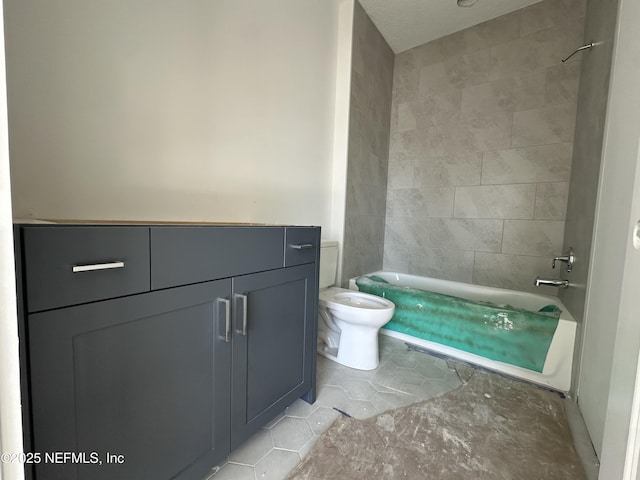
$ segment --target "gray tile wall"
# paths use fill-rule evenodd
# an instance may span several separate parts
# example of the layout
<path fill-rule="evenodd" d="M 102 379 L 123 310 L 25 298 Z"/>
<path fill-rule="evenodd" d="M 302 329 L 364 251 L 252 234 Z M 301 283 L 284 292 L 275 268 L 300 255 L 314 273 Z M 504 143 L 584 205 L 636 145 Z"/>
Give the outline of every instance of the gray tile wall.
<path fill-rule="evenodd" d="M 578 323 L 577 341 L 574 358 L 574 381 L 577 377 L 583 337 L 583 323 L 586 295 L 586 287 L 590 263 L 596 199 L 600 171 L 614 37 L 618 4 L 618 0 L 587 0 L 587 14 L 585 28 L 585 42 L 598 41 L 598 46 L 583 54 L 575 136 L 572 166 L 569 183 L 569 191 L 564 243 L 565 249 L 573 247 L 576 257 L 576 264 L 570 274 L 563 273 L 563 277 L 571 281 L 572 287 L 560 292 L 561 299 Z M 604 355 L 613 354 L 600 346 L 587 353 L 591 355 L 598 355 L 597 349 Z M 601 401 L 605 403 L 608 390 L 604 388 L 602 398 L 589 400 L 593 402 Z"/>
<path fill-rule="evenodd" d="M 584 55 L 581 73 L 581 84 L 578 103 L 578 116 L 573 158 L 573 166 L 570 177 L 570 192 L 568 200 L 565 235 L 567 247 L 572 246 L 579 260 L 568 278 L 573 283 L 584 286 L 587 282 L 594 221 L 596 199 L 601 160 L 608 90 L 612 56 L 612 51 L 618 0 L 588 0 L 588 18 L 585 28 L 585 38 L 598 38 L 601 44 Z M 581 321 L 584 312 L 585 292 L 584 288 L 572 288 L 562 292 L 563 301 L 577 320 Z"/>
<path fill-rule="evenodd" d="M 401 53 L 395 58 L 384 253 L 384 269 L 540 293 L 555 293 L 555 289 L 533 287 L 535 276 L 558 277 L 558 272 L 551 269 L 551 257 L 562 253 L 580 71 L 580 55 L 564 64 L 560 60 L 582 43 L 586 0 L 545 0 L 534 5 Z"/>
<path fill-rule="evenodd" d="M 387 180 L 394 54 L 386 42 L 360 5 L 356 1 L 354 17 L 350 111 L 345 231 L 343 254 L 342 286 L 350 277 L 382 268 L 387 189 Z"/>

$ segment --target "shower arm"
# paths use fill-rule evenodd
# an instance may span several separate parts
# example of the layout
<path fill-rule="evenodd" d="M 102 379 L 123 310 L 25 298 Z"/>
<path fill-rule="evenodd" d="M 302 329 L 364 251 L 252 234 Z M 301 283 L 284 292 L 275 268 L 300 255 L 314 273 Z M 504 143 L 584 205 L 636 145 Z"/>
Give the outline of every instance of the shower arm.
<path fill-rule="evenodd" d="M 580 51 L 590 49 L 596 45 L 593 41 L 591 43 L 583 45 L 584 46 L 579 47 L 575 50 L 568 56 L 562 60 L 563 63 L 567 61 L 574 55 Z"/>

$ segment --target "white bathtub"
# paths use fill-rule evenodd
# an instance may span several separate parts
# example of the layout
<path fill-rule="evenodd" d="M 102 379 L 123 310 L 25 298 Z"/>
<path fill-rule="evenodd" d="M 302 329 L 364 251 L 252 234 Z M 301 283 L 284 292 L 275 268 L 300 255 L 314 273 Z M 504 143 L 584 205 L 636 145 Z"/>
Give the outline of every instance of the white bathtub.
<path fill-rule="evenodd" d="M 576 321 L 557 297 L 528 293 L 419 276 L 381 271 L 365 274 L 375 275 L 394 285 L 406 286 L 432 292 L 454 296 L 477 301 L 487 301 L 497 304 L 507 304 L 532 311 L 536 311 L 546 305 L 554 304 L 562 310 L 556 330 L 547 354 L 542 373 L 490 359 L 447 346 L 382 328 L 381 333 L 418 346 L 422 348 L 500 373 L 525 380 L 564 392 L 570 391 L 571 382 L 572 362 L 576 331 Z M 358 290 L 354 279 L 350 279 L 350 288 Z"/>

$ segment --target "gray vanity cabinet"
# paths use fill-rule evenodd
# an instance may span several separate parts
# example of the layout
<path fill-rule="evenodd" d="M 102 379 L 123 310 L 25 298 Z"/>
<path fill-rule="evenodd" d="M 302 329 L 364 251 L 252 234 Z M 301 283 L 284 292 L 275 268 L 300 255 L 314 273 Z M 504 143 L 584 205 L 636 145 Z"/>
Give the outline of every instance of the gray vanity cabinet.
<path fill-rule="evenodd" d="M 315 338 L 312 329 L 315 324 L 317 288 L 314 263 L 300 266 L 264 272 L 233 278 L 234 326 L 232 373 L 232 405 L 231 448 L 236 447 L 296 399 L 312 389 L 313 362 L 303 360 L 315 355 Z"/>
<path fill-rule="evenodd" d="M 231 280 L 222 280 L 31 314 L 28 318 L 29 331 L 34 452 L 97 452 L 99 464 L 57 464 L 45 462 L 36 465 L 36 479 L 194 479 L 229 453 L 229 426 L 230 344 L 224 341 L 224 308 L 218 299 L 229 298 Z M 123 463 L 107 463 L 107 454 L 122 455 Z"/>
<path fill-rule="evenodd" d="M 318 269 L 320 228 L 315 227 L 197 226 L 54 226 L 17 226 L 15 230 L 19 301 L 25 437 L 25 451 L 42 454 L 42 462 L 25 467 L 28 478 L 39 480 L 95 480 L 108 479 L 199 480 L 227 454 L 296 399 L 315 400 L 315 357 Z M 58 452 L 75 453 L 75 458 L 50 457 L 46 462 L 44 455 Z"/>

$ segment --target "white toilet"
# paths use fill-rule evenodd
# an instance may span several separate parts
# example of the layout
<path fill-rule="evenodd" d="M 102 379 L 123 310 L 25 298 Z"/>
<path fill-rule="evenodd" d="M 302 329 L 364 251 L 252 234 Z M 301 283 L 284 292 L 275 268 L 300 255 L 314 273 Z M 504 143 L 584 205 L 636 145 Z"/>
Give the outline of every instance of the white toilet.
<path fill-rule="evenodd" d="M 378 333 L 381 327 L 389 321 L 393 315 L 396 306 L 390 301 L 373 295 L 351 290 L 334 287 L 336 277 L 338 249 L 337 241 L 321 241 L 318 341 L 318 353 L 341 364 L 355 369 L 370 370 L 377 368 L 379 363 L 378 342 Z"/>

